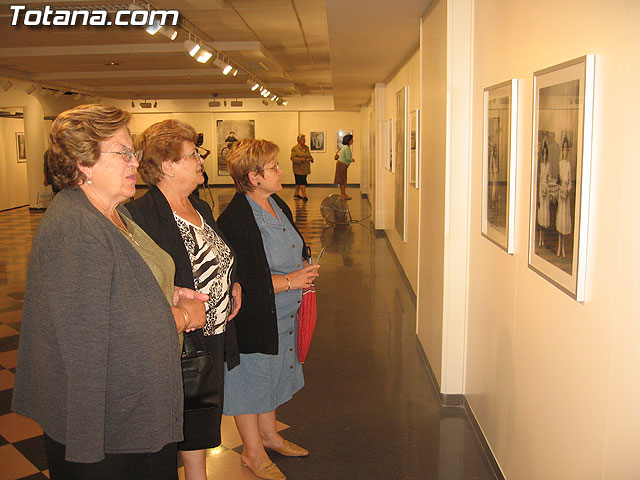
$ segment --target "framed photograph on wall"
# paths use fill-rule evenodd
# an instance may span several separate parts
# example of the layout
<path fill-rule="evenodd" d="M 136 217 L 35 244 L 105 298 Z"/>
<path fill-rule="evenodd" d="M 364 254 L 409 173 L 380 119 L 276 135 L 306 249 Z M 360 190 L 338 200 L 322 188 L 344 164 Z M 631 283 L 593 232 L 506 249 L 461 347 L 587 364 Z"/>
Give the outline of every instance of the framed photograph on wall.
<path fill-rule="evenodd" d="M 255 120 L 216 120 L 217 150 L 217 168 L 219 176 L 229 176 L 226 160 L 226 157 L 236 141 L 247 138 L 251 139 L 255 138 Z"/>
<path fill-rule="evenodd" d="M 418 182 L 419 174 L 420 140 L 419 136 L 420 134 L 420 109 L 417 109 L 411 112 L 410 117 L 409 146 L 410 157 L 409 162 L 409 184 L 417 189 L 419 188 Z"/>
<path fill-rule="evenodd" d="M 408 87 L 404 86 L 396 92 L 396 114 L 395 137 L 394 163 L 395 183 L 395 195 L 394 223 L 396 232 L 399 234 L 403 242 L 407 242 L 406 233 L 407 194 L 406 196 L 407 172 L 407 126 L 408 114 L 407 110 L 408 96 Z"/>
<path fill-rule="evenodd" d="M 15 132 L 16 144 L 16 153 L 17 163 L 26 163 L 27 159 L 26 153 L 26 149 L 25 136 L 24 132 Z"/>
<path fill-rule="evenodd" d="M 311 152 L 326 152 L 325 140 L 326 134 L 325 136 L 325 131 L 311 130 L 309 136 L 309 147 Z"/>
<path fill-rule="evenodd" d="M 586 253 L 588 227 L 592 129 L 593 131 L 594 55 L 588 55 L 534 73 L 534 85 L 531 198 L 529 234 L 529 267 L 576 300 L 584 301 L 586 276 Z"/>
<path fill-rule="evenodd" d="M 515 204 L 516 146 L 517 124 L 517 93 L 518 81 L 514 79 L 485 88 L 483 93 L 484 113 L 482 205 L 481 231 L 484 236 L 510 254 L 514 254 Z"/>
<path fill-rule="evenodd" d="M 353 132 L 349 130 L 339 130 L 338 129 L 336 138 L 337 140 L 336 150 L 340 150 L 343 146 L 342 141 L 344 136 L 348 134 L 353 134 Z"/>
<path fill-rule="evenodd" d="M 394 173 L 394 119 L 392 118 L 385 121 L 386 139 L 386 163 L 385 167 L 391 172 Z"/>

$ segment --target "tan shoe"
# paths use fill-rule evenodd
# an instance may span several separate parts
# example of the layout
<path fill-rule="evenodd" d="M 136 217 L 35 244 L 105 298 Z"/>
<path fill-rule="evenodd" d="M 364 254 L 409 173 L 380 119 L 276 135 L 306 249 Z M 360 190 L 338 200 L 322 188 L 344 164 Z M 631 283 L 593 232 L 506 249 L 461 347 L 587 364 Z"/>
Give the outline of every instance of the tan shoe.
<path fill-rule="evenodd" d="M 257 477 L 261 479 L 270 480 L 286 480 L 286 477 L 273 462 L 268 464 L 264 465 L 258 469 L 255 469 L 249 465 L 241 461 L 241 466 L 249 468 L 253 473 Z"/>
<path fill-rule="evenodd" d="M 301 457 L 309 455 L 309 451 L 287 440 L 285 440 L 283 447 L 278 448 L 270 447 L 270 449 L 284 456 L 295 457 Z"/>

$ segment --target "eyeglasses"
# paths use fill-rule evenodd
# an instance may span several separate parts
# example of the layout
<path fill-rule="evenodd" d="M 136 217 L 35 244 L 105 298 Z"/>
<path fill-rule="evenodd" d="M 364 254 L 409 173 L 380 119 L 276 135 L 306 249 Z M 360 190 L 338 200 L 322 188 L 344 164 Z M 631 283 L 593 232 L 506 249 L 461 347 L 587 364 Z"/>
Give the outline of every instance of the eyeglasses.
<path fill-rule="evenodd" d="M 196 160 L 202 158 L 200 152 L 196 150 L 192 153 L 184 155 L 181 156 L 180 159 L 189 157 L 193 157 Z"/>
<path fill-rule="evenodd" d="M 273 170 L 277 172 L 279 168 L 279 163 L 277 163 L 272 167 L 264 167 L 264 170 Z"/>
<path fill-rule="evenodd" d="M 134 151 L 132 148 L 124 147 L 122 151 L 105 151 L 100 153 L 119 154 L 126 163 L 130 163 L 135 157 L 138 160 L 141 156 L 141 151 Z"/>

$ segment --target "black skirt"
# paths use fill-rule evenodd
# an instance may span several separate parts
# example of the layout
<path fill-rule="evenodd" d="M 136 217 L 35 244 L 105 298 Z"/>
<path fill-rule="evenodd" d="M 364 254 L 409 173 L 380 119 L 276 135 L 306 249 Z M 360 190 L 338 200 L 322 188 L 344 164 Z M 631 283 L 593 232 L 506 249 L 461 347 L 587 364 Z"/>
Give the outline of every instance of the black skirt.
<path fill-rule="evenodd" d="M 295 180 L 295 184 L 298 185 L 302 185 L 306 186 L 307 184 L 307 175 L 304 175 L 294 174 Z"/>
<path fill-rule="evenodd" d="M 182 451 L 197 450 L 212 448 L 219 446 L 221 442 L 220 428 L 222 415 L 222 407 L 184 412 L 184 441 L 178 444 L 178 449 Z M 209 352 L 213 354 L 215 364 L 218 374 L 223 399 L 224 397 L 224 351 L 225 333 L 211 336 L 202 336 L 205 345 Z"/>

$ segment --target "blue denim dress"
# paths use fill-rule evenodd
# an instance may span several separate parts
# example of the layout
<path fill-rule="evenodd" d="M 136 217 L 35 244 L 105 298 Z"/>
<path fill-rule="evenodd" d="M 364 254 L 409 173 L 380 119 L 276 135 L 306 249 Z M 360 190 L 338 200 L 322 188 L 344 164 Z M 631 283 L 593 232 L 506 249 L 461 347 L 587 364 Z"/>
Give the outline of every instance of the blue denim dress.
<path fill-rule="evenodd" d="M 270 412 L 287 401 L 304 386 L 302 367 L 297 358 L 297 312 L 301 302 L 302 290 L 289 290 L 275 295 L 279 342 L 277 356 L 258 353 L 240 354 L 240 365 L 230 371 L 225 369 L 224 390 L 225 394 L 223 413 L 227 415 L 253 414 Z M 291 272 L 302 267 L 302 240 L 286 216 L 272 198 L 268 200 L 279 218 L 276 219 L 251 199 L 247 197 L 262 237 L 266 257 L 272 274 L 283 274 Z"/>

